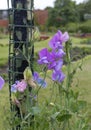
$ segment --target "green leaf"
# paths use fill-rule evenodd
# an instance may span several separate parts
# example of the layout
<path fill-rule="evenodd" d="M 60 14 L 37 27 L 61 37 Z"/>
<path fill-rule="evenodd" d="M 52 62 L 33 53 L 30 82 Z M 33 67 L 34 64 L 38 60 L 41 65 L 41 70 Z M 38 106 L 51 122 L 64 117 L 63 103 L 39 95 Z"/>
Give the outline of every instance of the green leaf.
<path fill-rule="evenodd" d="M 63 121 L 68 120 L 70 119 L 72 115 L 69 113 L 69 110 L 62 110 L 60 114 L 57 118 L 59 121 Z"/>
<path fill-rule="evenodd" d="M 86 107 L 87 103 L 86 101 L 79 100 L 78 103 L 79 109 L 84 109 L 82 108 Z"/>
<path fill-rule="evenodd" d="M 58 121 L 62 121 L 60 122 L 67 120 L 68 120 L 73 116 L 71 114 L 68 113 L 60 115 L 57 117 Z"/>
<path fill-rule="evenodd" d="M 69 120 L 71 117 L 72 115 L 68 112 L 70 111 L 64 110 L 60 111 L 62 112 L 57 112 L 50 117 L 55 120 L 56 118 L 57 120 L 63 122 L 61 121 Z"/>
<path fill-rule="evenodd" d="M 50 117 L 55 120 L 56 118 L 60 113 L 61 112 L 57 112 L 55 113 Z"/>
<path fill-rule="evenodd" d="M 28 113 L 27 117 L 26 115 L 24 119 L 24 120 L 28 119 L 31 115 L 31 113 Z"/>
<path fill-rule="evenodd" d="M 39 108 L 40 107 L 32 107 L 31 110 L 32 115 L 36 115 L 40 113 L 41 112 Z"/>

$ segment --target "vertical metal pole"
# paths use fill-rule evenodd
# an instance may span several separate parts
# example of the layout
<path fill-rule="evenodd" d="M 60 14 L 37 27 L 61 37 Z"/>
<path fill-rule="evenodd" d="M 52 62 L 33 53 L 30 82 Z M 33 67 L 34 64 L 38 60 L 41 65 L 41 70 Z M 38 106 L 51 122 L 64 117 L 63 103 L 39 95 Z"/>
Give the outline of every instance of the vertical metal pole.
<path fill-rule="evenodd" d="M 11 90 L 11 85 L 15 83 L 15 81 L 23 79 L 23 73 L 26 67 L 29 66 L 33 74 L 33 62 L 34 50 L 34 46 L 31 41 L 32 41 L 32 34 L 34 28 L 33 15 L 33 0 L 7 0 L 8 4 L 9 20 L 9 86 L 10 96 L 11 110 L 13 111 L 17 111 L 17 115 L 15 115 L 19 117 L 20 112 L 19 111 L 17 107 L 13 108 L 12 103 L 11 95 L 12 97 Z M 13 130 L 15 130 L 19 129 L 19 127 L 18 127 Z M 11 8 L 9 4 L 9 3 L 11 2 Z M 30 60 L 30 62 L 27 61 Z M 31 48 L 30 50 L 28 49 Z"/>

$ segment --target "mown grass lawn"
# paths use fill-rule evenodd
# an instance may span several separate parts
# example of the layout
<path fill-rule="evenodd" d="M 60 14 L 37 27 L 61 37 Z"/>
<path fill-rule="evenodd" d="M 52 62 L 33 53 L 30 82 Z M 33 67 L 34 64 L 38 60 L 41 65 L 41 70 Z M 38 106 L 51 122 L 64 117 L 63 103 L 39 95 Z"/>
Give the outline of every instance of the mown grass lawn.
<path fill-rule="evenodd" d="M 8 60 L 8 46 L 0 46 L 0 66 L 3 66 L 7 64 Z"/>
<path fill-rule="evenodd" d="M 82 67 L 82 71 L 78 71 L 76 74 L 76 78 L 78 78 L 79 82 L 79 89 L 81 93 L 82 93 L 84 98 L 85 98 L 86 101 L 89 101 L 87 102 L 91 104 L 91 55 L 89 56 L 88 56 L 84 58 Z"/>
<path fill-rule="evenodd" d="M 78 37 L 80 38 L 74 37 L 70 37 L 70 39 L 74 48 L 74 46 L 81 47 L 91 47 L 91 44 L 86 44 L 87 40 L 87 38 L 82 38 Z M 90 39 L 91 39 L 91 38 L 90 37 Z"/>
<path fill-rule="evenodd" d="M 8 127 L 7 125 L 8 121 L 7 116 L 8 118 L 10 108 L 9 101 L 9 96 L 8 85 L 6 84 L 0 92 L 0 130 L 8 130 L 7 126 Z"/>

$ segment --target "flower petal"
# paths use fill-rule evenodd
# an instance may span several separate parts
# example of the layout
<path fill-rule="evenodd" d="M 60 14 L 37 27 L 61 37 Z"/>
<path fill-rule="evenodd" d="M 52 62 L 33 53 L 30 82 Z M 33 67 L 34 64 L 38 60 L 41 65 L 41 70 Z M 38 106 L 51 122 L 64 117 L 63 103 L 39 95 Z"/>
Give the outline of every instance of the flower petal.
<path fill-rule="evenodd" d="M 40 77 L 37 81 L 38 85 L 45 88 L 47 85 L 47 83 L 41 78 Z"/>
<path fill-rule="evenodd" d="M 61 71 L 59 70 L 61 69 L 63 64 L 63 60 L 60 60 L 56 62 L 55 70 L 57 71 Z"/>
<path fill-rule="evenodd" d="M 16 93 L 17 91 L 16 84 L 13 84 L 11 87 L 11 92 L 12 92 Z"/>
<path fill-rule="evenodd" d="M 0 90 L 1 90 L 5 83 L 4 79 L 0 76 Z"/>
<path fill-rule="evenodd" d="M 39 64 L 47 64 L 49 61 L 50 57 L 50 53 L 47 48 L 42 49 L 39 53 L 39 57 L 40 59 L 38 61 Z"/>
<path fill-rule="evenodd" d="M 64 80 L 65 76 L 63 72 L 61 71 L 53 71 L 52 78 L 52 80 L 56 81 L 61 82 Z"/>
<path fill-rule="evenodd" d="M 70 39 L 69 38 L 68 32 L 65 32 L 62 36 L 61 38 L 62 42 L 66 42 Z"/>
<path fill-rule="evenodd" d="M 49 47 L 53 49 L 59 48 L 57 47 L 61 45 L 60 41 L 60 38 L 62 34 L 62 33 L 59 29 L 58 31 L 52 38 L 49 42 Z"/>
<path fill-rule="evenodd" d="M 17 91 L 22 92 L 24 92 L 25 88 L 26 90 L 27 84 L 23 79 L 22 81 L 17 84 L 16 87 Z"/>
<path fill-rule="evenodd" d="M 34 72 L 33 76 L 33 80 L 36 81 L 38 81 L 36 80 L 40 77 L 39 76 L 38 72 Z"/>

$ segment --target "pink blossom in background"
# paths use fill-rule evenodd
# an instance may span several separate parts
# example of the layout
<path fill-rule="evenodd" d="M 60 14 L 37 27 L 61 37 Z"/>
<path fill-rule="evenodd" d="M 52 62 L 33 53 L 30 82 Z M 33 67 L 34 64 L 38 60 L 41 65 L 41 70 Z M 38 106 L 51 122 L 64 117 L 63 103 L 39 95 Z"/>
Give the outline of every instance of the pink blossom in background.
<path fill-rule="evenodd" d="M 26 90 L 27 84 L 23 79 L 22 81 L 17 84 L 16 87 L 17 91 L 22 92 L 24 92 L 25 88 Z"/>

